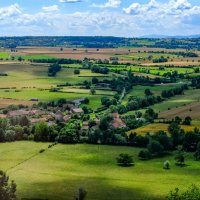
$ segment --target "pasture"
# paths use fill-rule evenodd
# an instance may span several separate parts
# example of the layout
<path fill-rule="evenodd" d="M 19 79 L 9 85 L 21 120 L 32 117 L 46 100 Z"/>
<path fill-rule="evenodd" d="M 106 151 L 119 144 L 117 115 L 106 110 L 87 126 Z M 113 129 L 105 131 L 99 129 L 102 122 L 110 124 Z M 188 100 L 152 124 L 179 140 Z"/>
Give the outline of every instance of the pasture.
<path fill-rule="evenodd" d="M 49 92 L 50 89 L 57 87 L 57 85 L 69 83 L 74 85 L 79 84 L 86 80 L 91 82 L 92 77 L 96 77 L 100 80 L 106 78 L 110 78 L 115 75 L 112 73 L 105 75 L 93 73 L 89 70 L 80 70 L 80 74 L 76 75 L 74 73 L 74 68 L 62 68 L 61 72 L 57 73 L 56 77 L 48 77 L 48 65 L 42 64 L 30 64 L 20 63 L 18 64 L 4 64 L 0 65 L 0 72 L 8 73 L 8 76 L 1 76 L 0 79 L 1 84 L 0 87 L 0 98 L 10 99 L 9 102 L 15 104 L 17 100 L 22 103 L 26 101 L 29 105 L 29 100 L 33 98 L 37 98 L 41 101 L 47 101 L 56 100 L 60 98 L 65 98 L 69 100 L 73 100 L 78 98 L 87 97 L 90 99 L 90 103 L 87 107 L 96 108 L 101 106 L 101 97 L 108 95 L 114 95 L 114 92 L 103 90 L 97 90 L 95 95 L 91 95 L 89 90 L 84 90 L 77 87 L 75 88 L 64 87 L 60 92 Z M 1 103 L 2 107 L 4 103 Z"/>
<path fill-rule="evenodd" d="M 200 98 L 200 90 L 198 89 L 191 89 L 184 92 L 184 95 L 179 95 L 171 98 L 159 104 L 154 104 L 156 105 L 152 106 L 153 109 L 160 114 L 163 112 L 177 108 L 181 108 L 192 103 L 199 102 Z M 192 116 L 192 112 L 195 110 L 191 111 L 191 118 Z"/>
<path fill-rule="evenodd" d="M 10 55 L 9 52 L 0 52 L 0 59 L 3 60 L 10 59 Z"/>
<path fill-rule="evenodd" d="M 37 199 L 62 200 L 66 199 L 70 200 L 74 199 L 78 188 L 83 187 L 87 192 L 87 200 L 118 200 L 126 198 L 126 200 L 138 199 L 161 200 L 165 198 L 169 190 L 179 187 L 181 189 L 185 189 L 190 185 L 194 183 L 198 185 L 200 180 L 199 175 L 200 171 L 199 166 L 199 162 L 193 160 L 193 156 L 188 154 L 185 161 L 188 166 L 180 168 L 174 164 L 174 154 L 162 158 L 145 161 L 140 161 L 137 156 L 140 149 L 131 147 L 87 145 L 63 145 L 59 144 L 48 150 L 42 153 L 38 153 L 40 149 L 46 149 L 49 143 L 37 143 L 28 141 L 26 142 L 0 143 L 0 150 L 1 155 L 0 162 L 1 169 L 6 171 L 12 181 L 14 179 L 17 184 L 17 193 L 19 198 L 30 199 Z M 135 165 L 131 167 L 121 167 L 116 164 L 116 157 L 121 153 L 128 153 L 134 157 Z M 171 164 L 171 170 L 163 170 L 163 162 L 168 159 Z"/>

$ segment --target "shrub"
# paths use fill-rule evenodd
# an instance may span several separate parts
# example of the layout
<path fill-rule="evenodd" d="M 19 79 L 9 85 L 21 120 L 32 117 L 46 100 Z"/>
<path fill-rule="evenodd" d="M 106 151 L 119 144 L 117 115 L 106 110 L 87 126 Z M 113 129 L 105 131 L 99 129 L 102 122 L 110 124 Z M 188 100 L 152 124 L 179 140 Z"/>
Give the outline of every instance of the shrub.
<path fill-rule="evenodd" d="M 163 165 L 163 168 L 167 170 L 170 169 L 170 162 L 167 160 L 166 160 Z"/>
<path fill-rule="evenodd" d="M 9 178 L 6 174 L 5 172 L 1 171 L 0 172 L 0 199 L 3 200 L 16 200 L 17 198 L 15 192 L 16 194 L 16 183 L 15 185 L 14 181 L 11 181 L 10 185 L 9 182 Z"/>
<path fill-rule="evenodd" d="M 117 160 L 118 165 L 126 167 L 131 166 L 135 163 L 134 162 L 133 159 L 131 155 L 125 153 L 121 153 L 119 156 L 119 157 L 116 158 Z"/>
<path fill-rule="evenodd" d="M 167 197 L 167 200 L 199 200 L 200 198 L 200 190 L 197 186 L 193 185 L 191 186 L 184 192 L 180 193 L 180 190 L 177 188 L 173 190 L 175 191 L 170 191 L 170 192 Z"/>
<path fill-rule="evenodd" d="M 45 152 L 45 149 L 42 149 L 38 152 L 41 153 Z"/>

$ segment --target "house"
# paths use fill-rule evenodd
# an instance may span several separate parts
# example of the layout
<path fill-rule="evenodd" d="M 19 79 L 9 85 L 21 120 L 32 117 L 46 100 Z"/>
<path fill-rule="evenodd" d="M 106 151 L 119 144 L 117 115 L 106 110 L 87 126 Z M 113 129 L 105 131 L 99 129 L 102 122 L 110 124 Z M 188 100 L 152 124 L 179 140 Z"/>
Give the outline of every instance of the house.
<path fill-rule="evenodd" d="M 68 122 L 71 118 L 71 115 L 65 115 L 63 118 L 64 122 Z"/>
<path fill-rule="evenodd" d="M 81 108 L 72 108 L 71 111 L 73 114 L 80 114 L 84 113 L 83 109 Z"/>
<path fill-rule="evenodd" d="M 33 124 L 41 122 L 46 122 L 48 120 L 45 118 L 34 118 L 30 119 L 30 122 Z"/>
<path fill-rule="evenodd" d="M 117 113 L 112 113 L 113 119 L 112 123 L 111 121 L 113 127 L 116 128 L 121 128 L 126 127 L 126 126 L 125 122 L 122 121 L 119 114 Z"/>

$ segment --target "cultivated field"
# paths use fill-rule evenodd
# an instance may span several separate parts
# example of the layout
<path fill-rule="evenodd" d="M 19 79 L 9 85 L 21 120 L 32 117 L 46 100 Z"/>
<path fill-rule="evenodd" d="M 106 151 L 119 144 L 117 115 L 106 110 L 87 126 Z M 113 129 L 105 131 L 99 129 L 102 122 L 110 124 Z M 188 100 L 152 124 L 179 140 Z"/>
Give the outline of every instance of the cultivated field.
<path fill-rule="evenodd" d="M 185 106 L 183 106 L 179 108 L 175 108 L 171 110 L 166 111 L 159 114 L 159 118 L 171 119 L 175 117 L 173 116 L 179 116 L 180 118 L 184 118 L 188 116 L 189 116 L 193 119 L 200 119 L 200 102 L 194 102 L 196 103 L 192 103 Z"/>
<path fill-rule="evenodd" d="M 125 63 L 133 63 L 150 65 L 154 65 L 154 63 L 148 59 L 150 55 L 154 59 L 163 56 L 169 59 L 168 62 L 162 64 L 170 65 L 173 64 L 178 66 L 181 65 L 185 66 L 186 65 L 199 65 L 199 58 L 183 58 L 182 56 L 178 56 L 170 53 L 175 52 L 185 51 L 182 49 L 176 49 L 172 50 L 159 48 L 65 48 L 61 51 L 59 47 L 18 47 L 16 52 L 12 52 L 11 55 L 17 57 L 22 56 L 24 60 L 36 58 L 53 58 L 51 57 L 60 58 L 69 58 L 83 60 L 84 58 L 97 59 L 108 59 L 108 60 L 112 57 L 118 58 L 120 62 Z M 164 53 L 155 53 L 159 51 L 164 51 Z M 155 65 L 161 65 L 159 63 Z"/>
<path fill-rule="evenodd" d="M 181 189 L 186 189 L 189 185 L 194 183 L 198 185 L 200 180 L 199 175 L 200 171 L 198 162 L 193 161 L 192 155 L 188 154 L 186 158 L 186 162 L 187 166 L 181 168 L 175 165 L 173 155 L 148 161 L 142 161 L 138 160 L 137 155 L 140 149 L 128 147 L 81 145 L 58 145 L 40 154 L 39 150 L 43 148 L 47 148 L 48 143 L 19 142 L 7 143 L 0 144 L 0 151 L 1 155 L 0 162 L 1 169 L 6 171 L 12 180 L 13 178 L 17 184 L 19 198 L 30 199 L 37 199 L 62 200 L 66 199 L 70 200 L 74 199 L 78 188 L 83 187 L 87 192 L 87 200 L 114 200 L 127 199 L 125 200 L 139 199 L 160 200 L 165 198 L 169 190 L 179 187 Z M 135 166 L 126 168 L 121 167 L 116 164 L 116 158 L 121 152 L 133 155 L 135 162 Z M 163 170 L 163 163 L 167 158 L 171 163 L 171 170 Z"/>
<path fill-rule="evenodd" d="M 151 124 L 141 127 L 137 129 L 132 130 L 128 132 L 129 134 L 132 133 L 136 133 L 140 135 L 144 135 L 148 133 L 153 134 L 154 134 L 159 131 L 163 131 L 168 132 L 168 130 L 169 124 L 161 123 L 155 123 Z M 186 132 L 188 131 L 192 131 L 196 128 L 200 129 L 200 122 L 198 121 L 193 121 L 192 125 L 180 125 L 182 129 L 186 131 Z"/>

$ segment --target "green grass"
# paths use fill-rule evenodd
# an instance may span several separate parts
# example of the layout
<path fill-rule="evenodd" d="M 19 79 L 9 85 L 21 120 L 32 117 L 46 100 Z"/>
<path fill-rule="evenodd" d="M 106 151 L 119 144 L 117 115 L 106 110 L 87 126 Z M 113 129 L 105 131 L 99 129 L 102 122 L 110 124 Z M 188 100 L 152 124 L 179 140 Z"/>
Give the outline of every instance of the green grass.
<path fill-rule="evenodd" d="M 191 184 L 195 184 L 199 185 L 199 162 L 193 161 L 192 155 L 188 154 L 186 158 L 187 167 L 180 168 L 174 164 L 174 156 L 169 156 L 164 158 L 147 161 L 142 161 L 138 160 L 137 155 L 140 149 L 128 147 L 112 146 L 76 145 L 58 145 L 48 150 L 41 154 L 37 154 L 39 150 L 48 146 L 48 143 L 20 142 L 8 143 L 0 144 L 0 151 L 1 155 L 0 162 L 1 169 L 7 171 L 8 175 L 17 183 L 17 193 L 19 198 L 37 199 L 62 200 L 66 199 L 73 200 L 78 188 L 82 187 L 87 190 L 87 200 L 115 200 L 124 199 L 128 200 L 137 199 L 164 199 L 168 192 L 175 187 L 182 189 L 186 188 Z M 134 158 L 135 162 L 135 166 L 127 168 L 120 167 L 116 163 L 116 157 L 121 153 L 130 153 Z M 171 170 L 163 170 L 163 163 L 167 158 L 171 163 Z M 36 156 L 30 159 L 34 154 Z"/>
<path fill-rule="evenodd" d="M 8 98 L 24 100 L 29 100 L 32 98 L 37 98 L 42 101 L 47 101 L 56 100 L 60 98 L 65 98 L 70 100 L 84 97 L 88 97 L 90 99 L 90 103 L 88 106 L 92 108 L 96 108 L 101 106 L 101 97 L 108 95 L 114 95 L 114 92 L 110 91 L 98 90 L 95 96 L 91 95 L 89 90 L 73 89 L 69 89 L 69 92 L 65 86 L 63 90 L 67 93 L 52 93 L 47 90 L 53 87 L 57 87 L 57 85 L 68 83 L 72 84 L 76 84 L 81 83 L 86 80 L 90 82 L 95 75 L 100 80 L 114 76 L 115 75 L 111 73 L 105 76 L 97 73 L 93 73 L 89 70 L 80 70 L 80 75 L 74 75 L 74 69 L 70 68 L 64 68 L 58 73 L 57 73 L 56 77 L 48 77 L 48 69 L 47 65 L 37 64 L 39 65 L 21 64 L 11 64 L 9 65 L 0 65 L 0 70 L 8 74 L 8 76 L 0 77 L 1 84 L 0 86 L 0 97 L 4 98 Z M 13 87 L 21 92 L 15 92 L 15 89 L 6 90 L 1 88 L 14 88 Z M 47 89 L 45 90 L 39 90 L 41 89 Z"/>
<path fill-rule="evenodd" d="M 164 90 L 167 90 L 177 87 L 176 85 L 158 85 L 156 86 L 134 86 L 132 90 L 125 96 L 124 101 L 125 103 L 128 102 L 128 98 L 131 96 L 136 97 L 141 97 L 141 98 L 145 97 L 145 89 L 150 89 L 153 93 L 154 96 L 161 96 L 161 92 Z"/>
<path fill-rule="evenodd" d="M 0 59 L 7 60 L 5 59 L 10 59 L 10 54 L 7 52 L 0 52 Z"/>
<path fill-rule="evenodd" d="M 22 56 L 21 55 L 22 59 L 27 60 L 40 59 L 48 59 L 57 58 L 52 56 L 46 55 L 32 55 L 30 56 Z M 19 55 L 18 57 L 16 57 L 18 60 Z"/>
<path fill-rule="evenodd" d="M 162 112 L 167 110 L 170 109 L 181 107 L 188 104 L 195 102 L 198 102 L 200 99 L 200 91 L 199 89 L 195 90 L 190 89 L 190 90 L 185 91 L 185 94 L 183 95 L 179 95 L 169 99 L 159 104 L 155 104 L 154 106 L 151 107 L 157 112 Z"/>

